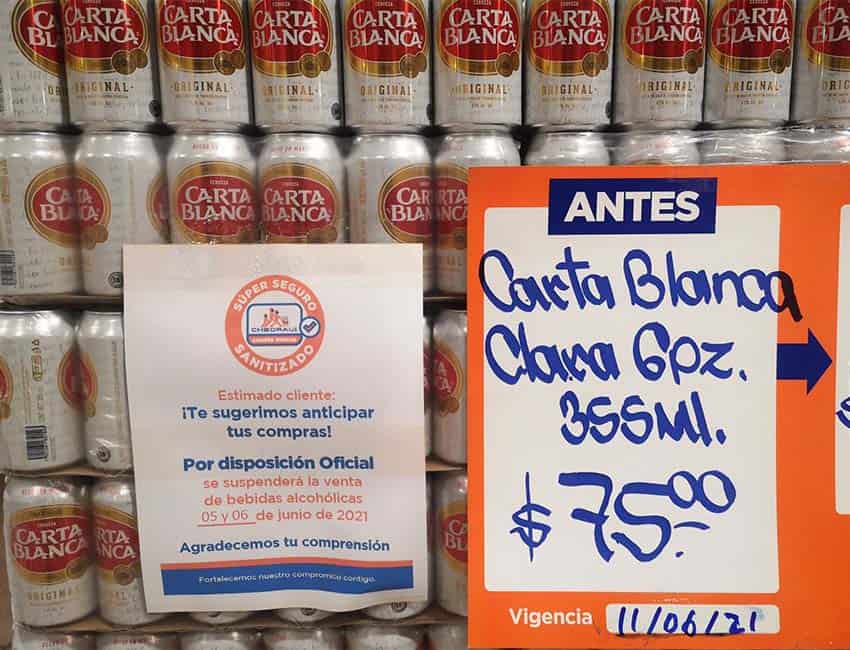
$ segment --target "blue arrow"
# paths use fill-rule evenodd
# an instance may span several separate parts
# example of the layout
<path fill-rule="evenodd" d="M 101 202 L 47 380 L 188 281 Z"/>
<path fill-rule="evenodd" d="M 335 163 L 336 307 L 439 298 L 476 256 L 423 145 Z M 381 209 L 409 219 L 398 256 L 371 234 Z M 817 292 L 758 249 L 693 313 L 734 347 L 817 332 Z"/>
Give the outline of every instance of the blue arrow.
<path fill-rule="evenodd" d="M 778 343 L 777 348 L 777 380 L 806 380 L 807 395 L 813 388 L 832 363 L 832 359 L 813 334 L 809 329 L 807 343 Z"/>

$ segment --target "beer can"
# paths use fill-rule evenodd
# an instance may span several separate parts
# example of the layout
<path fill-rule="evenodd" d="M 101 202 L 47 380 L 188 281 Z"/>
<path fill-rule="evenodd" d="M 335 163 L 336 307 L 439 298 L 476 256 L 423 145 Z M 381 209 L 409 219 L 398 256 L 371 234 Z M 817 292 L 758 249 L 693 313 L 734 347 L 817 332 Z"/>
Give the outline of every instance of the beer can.
<path fill-rule="evenodd" d="M 831 0 L 798 0 L 791 108 L 791 120 L 798 122 L 821 122 L 844 121 L 850 119 L 850 69 L 847 65 L 847 59 L 850 54 L 850 11 Z"/>
<path fill-rule="evenodd" d="M 132 479 L 105 479 L 96 483 L 92 492 L 92 502 L 94 514 L 94 535 L 98 572 L 99 611 L 101 616 L 111 624 L 134 626 L 153 622 L 163 618 L 165 614 L 150 614 L 146 609 L 140 563 L 139 540 L 135 501 L 135 491 Z"/>
<path fill-rule="evenodd" d="M 426 126 L 430 123 L 431 106 L 430 69 L 430 2 L 426 0 L 341 0 L 344 7 L 343 38 L 345 42 L 345 98 L 346 120 L 348 126 L 396 130 Z"/>
<path fill-rule="evenodd" d="M 710 13 L 709 42 L 709 55 L 707 64 L 705 118 L 708 122 L 730 126 L 779 124 L 789 119 L 792 73 L 792 53 L 794 34 L 794 0 L 709 0 Z"/>
<path fill-rule="evenodd" d="M 261 644 L 259 634 L 251 631 L 210 631 L 195 633 L 185 633 L 181 635 L 180 640 L 181 650 L 257 650 Z"/>
<path fill-rule="evenodd" d="M 612 44 L 615 39 L 615 3 L 611 0 L 577 0 L 573 3 L 562 0 L 527 0 L 527 19 L 525 97 L 525 124 L 546 125 L 587 129 L 608 126 L 612 115 Z"/>
<path fill-rule="evenodd" d="M 346 240 L 346 226 L 344 198 L 344 172 L 343 161 L 335 137 L 323 134 L 272 134 L 265 141 L 258 165 L 262 236 L 263 241 L 283 243 L 340 243 Z"/>
<path fill-rule="evenodd" d="M 433 650 L 467 650 L 468 646 L 467 631 L 467 625 L 464 623 L 446 623 L 430 625 L 427 630 L 427 634 L 429 639 L 429 647 Z"/>
<path fill-rule="evenodd" d="M 164 160 L 161 154 L 162 148 L 158 137 L 150 134 L 129 132 L 91 132 L 82 136 L 75 158 L 77 209 L 79 214 L 83 285 L 85 293 L 101 295 L 120 295 L 123 289 L 122 248 L 124 244 L 145 244 L 164 243 L 168 241 L 168 210 Z"/>
<path fill-rule="evenodd" d="M 46 133 L 0 135 L 0 216 L 0 295 L 69 293 L 81 290 L 79 227 L 75 206 L 73 168 L 71 153 L 72 141 L 64 136 Z"/>
<path fill-rule="evenodd" d="M 297 128 L 324 129 L 340 125 L 342 118 L 340 99 L 336 14 L 335 4 L 329 0 L 249 0 L 249 13 L 252 38 L 253 92 L 256 125 L 264 128 L 288 130 Z"/>
<path fill-rule="evenodd" d="M 436 593 L 437 603 L 446 611 L 463 616 L 467 615 L 467 478 L 466 472 L 447 472 L 434 478 L 434 512 L 436 519 L 434 528 L 436 553 Z"/>
<path fill-rule="evenodd" d="M 466 399 L 467 393 L 466 361 L 467 345 L 467 313 L 461 310 L 444 310 L 439 314 L 434 327 L 433 377 L 434 403 L 434 452 L 439 458 L 452 463 L 465 463 L 467 459 Z"/>
<path fill-rule="evenodd" d="M 170 197 L 170 233 L 172 243 L 228 243 L 255 242 L 258 238 L 258 222 L 255 192 L 256 161 L 245 137 L 238 134 L 215 133 L 211 134 L 184 134 L 175 136 L 167 161 L 167 174 Z"/>
<path fill-rule="evenodd" d="M 845 128 L 802 128 L 782 132 L 786 142 L 788 160 L 795 163 L 816 162 L 835 162 L 850 163 L 850 130 Z"/>
<path fill-rule="evenodd" d="M 346 632 L 347 650 L 420 650 L 424 645 L 424 632 L 422 628 L 413 626 L 405 627 L 371 626 L 355 626 L 347 628 Z"/>
<path fill-rule="evenodd" d="M 692 127 L 702 120 L 706 27 L 706 0 L 617 0 L 617 17 L 620 24 L 616 46 L 617 58 L 615 69 L 615 122 L 630 125 L 650 125 L 654 128 Z"/>
<path fill-rule="evenodd" d="M 31 129 L 50 129 L 67 122 L 67 100 L 59 0 L 8 0 L 6 10 L 0 12 L 0 112 L 0 128 L 6 130 L 18 128 Z"/>
<path fill-rule="evenodd" d="M 102 633 L 97 635 L 97 650 L 178 650 L 179 646 L 178 637 L 174 634 L 135 634 L 123 633 Z"/>
<path fill-rule="evenodd" d="M 423 247 L 423 283 L 425 292 L 434 287 L 433 219 L 432 204 L 432 161 L 424 138 L 410 134 L 367 134 L 355 139 L 352 150 L 346 161 L 351 242 L 359 243 L 420 243 Z"/>
<path fill-rule="evenodd" d="M 70 623 L 93 613 L 97 606 L 96 577 L 93 562 L 89 491 L 85 485 L 72 479 L 41 479 L 12 477 L 7 482 L 3 499 L 5 537 L 13 619 L 20 624 L 42 627 Z"/>
<path fill-rule="evenodd" d="M 435 160 L 436 182 L 435 212 L 436 228 L 436 272 L 438 289 L 445 293 L 466 294 L 467 213 L 468 209 L 468 170 L 474 167 L 484 167 L 520 165 L 519 149 L 509 134 L 495 132 L 451 134 L 444 138 Z"/>
<path fill-rule="evenodd" d="M 425 441 L 425 452 L 426 456 L 430 455 L 432 450 L 433 430 L 432 403 L 433 387 L 432 375 L 433 367 L 432 330 L 433 326 L 431 320 L 427 317 L 423 316 L 423 377 L 424 399 L 424 419 Z"/>
<path fill-rule="evenodd" d="M 157 121 L 160 115 L 160 106 L 155 94 L 155 69 L 156 64 L 155 43 L 151 33 L 153 0 L 60 0 L 64 31 L 65 63 L 71 121 L 83 125 L 116 128 L 142 128 Z"/>
<path fill-rule="evenodd" d="M 525 158 L 525 164 L 531 166 L 565 166 L 610 165 L 610 155 L 603 136 L 593 132 L 540 132 L 533 139 Z"/>
<path fill-rule="evenodd" d="M 89 634 L 70 634 L 58 632 L 39 631 L 15 625 L 12 632 L 12 650 L 95 650 L 95 638 Z"/>
<path fill-rule="evenodd" d="M 241 621 L 249 617 L 254 613 L 251 611 L 239 611 L 231 612 L 211 611 L 209 612 L 192 612 L 188 614 L 192 619 L 198 622 L 210 625 L 227 625 Z"/>
<path fill-rule="evenodd" d="M 45 471 L 73 464 L 84 458 L 77 351 L 73 324 L 69 314 L 57 311 L 0 311 L 0 432 L 10 459 L 9 469 L 20 471 Z"/>
<path fill-rule="evenodd" d="M 341 629 L 327 628 L 292 628 L 288 629 L 271 629 L 263 632 L 263 639 L 267 650 L 344 650 L 345 644 L 344 634 Z"/>
<path fill-rule="evenodd" d="M 785 144 L 776 130 L 762 129 L 732 129 L 728 130 L 706 132 L 701 146 L 702 164 L 732 164 L 736 163 L 755 164 L 783 163 L 786 159 Z"/>
<path fill-rule="evenodd" d="M 245 17 L 244 0 L 157 0 L 156 17 L 163 121 L 170 126 L 213 129 L 235 129 L 251 123 L 250 96 L 248 77 L 248 50 L 246 42 L 249 32 Z"/>
<path fill-rule="evenodd" d="M 434 0 L 434 39 L 437 50 L 434 78 L 437 124 L 452 128 L 469 128 L 478 125 L 516 125 L 522 122 L 522 9 L 520 0 Z"/>
<path fill-rule="evenodd" d="M 307 624 L 314 623 L 329 618 L 333 613 L 328 611 L 312 608 L 281 608 L 273 612 L 281 619 L 288 622 Z"/>
<path fill-rule="evenodd" d="M 692 133 L 684 131 L 628 133 L 620 136 L 615 150 L 615 164 L 622 165 L 694 165 L 699 164 L 701 160 L 695 137 Z"/>

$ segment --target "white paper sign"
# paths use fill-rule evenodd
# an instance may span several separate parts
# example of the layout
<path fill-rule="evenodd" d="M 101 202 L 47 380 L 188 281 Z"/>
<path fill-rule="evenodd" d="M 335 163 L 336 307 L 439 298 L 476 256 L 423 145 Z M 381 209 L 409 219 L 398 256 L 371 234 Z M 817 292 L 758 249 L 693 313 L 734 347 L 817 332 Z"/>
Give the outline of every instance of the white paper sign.
<path fill-rule="evenodd" d="M 421 247 L 394 245 L 243 245 L 239 246 L 128 246 L 124 253 L 126 351 L 143 577 L 150 611 L 252 610 L 306 606 L 340 612 L 385 602 L 426 599 L 427 562 L 421 332 L 422 306 Z"/>

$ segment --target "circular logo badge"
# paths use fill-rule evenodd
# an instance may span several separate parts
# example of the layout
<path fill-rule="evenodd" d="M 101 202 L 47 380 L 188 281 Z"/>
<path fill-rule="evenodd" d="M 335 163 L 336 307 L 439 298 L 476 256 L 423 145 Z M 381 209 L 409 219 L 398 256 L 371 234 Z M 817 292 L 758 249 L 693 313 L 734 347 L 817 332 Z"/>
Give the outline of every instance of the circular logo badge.
<path fill-rule="evenodd" d="M 303 282 L 286 275 L 265 275 L 244 285 L 229 302 L 225 318 L 225 334 L 228 347 L 236 359 L 247 369 L 262 375 L 277 376 L 292 374 L 309 364 L 318 354 L 324 338 L 325 318 L 322 306 L 316 294 Z"/>

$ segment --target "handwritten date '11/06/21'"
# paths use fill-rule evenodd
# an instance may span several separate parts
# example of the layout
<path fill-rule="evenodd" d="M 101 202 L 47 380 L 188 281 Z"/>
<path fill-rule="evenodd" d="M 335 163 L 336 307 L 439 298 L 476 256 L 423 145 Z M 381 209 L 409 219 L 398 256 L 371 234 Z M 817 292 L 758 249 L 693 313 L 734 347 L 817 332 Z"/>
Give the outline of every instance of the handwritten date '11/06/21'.
<path fill-rule="evenodd" d="M 656 635 L 660 634 L 693 636 L 700 635 L 735 635 L 773 632 L 770 617 L 765 615 L 763 608 L 736 606 L 726 608 L 702 606 L 691 608 L 685 606 L 643 605 L 620 605 L 608 607 L 609 630 L 623 636 L 634 634 Z"/>

